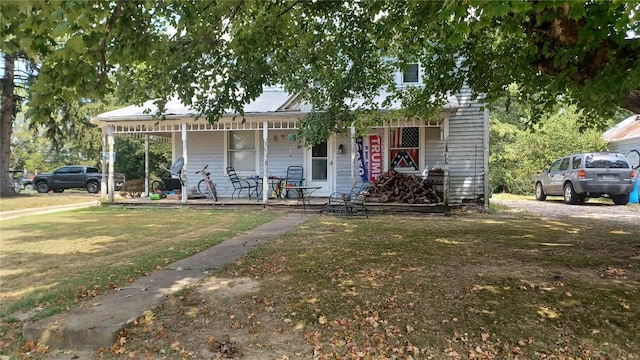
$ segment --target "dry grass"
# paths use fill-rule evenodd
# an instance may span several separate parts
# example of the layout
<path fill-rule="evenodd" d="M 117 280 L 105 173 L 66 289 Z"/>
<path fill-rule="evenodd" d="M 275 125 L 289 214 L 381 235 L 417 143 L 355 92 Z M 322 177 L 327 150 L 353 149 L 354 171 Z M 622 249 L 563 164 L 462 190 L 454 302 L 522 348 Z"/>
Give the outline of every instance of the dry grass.
<path fill-rule="evenodd" d="M 42 194 L 35 192 L 25 193 L 27 192 L 22 192 L 13 197 L 8 197 L 0 198 L 0 211 L 2 212 L 37 208 L 55 206 L 92 202 L 98 203 L 100 198 L 100 194 L 89 194 L 85 191 L 81 192 L 71 190 L 73 191 L 66 191 L 63 193 L 50 193 Z"/>
<path fill-rule="evenodd" d="M 134 209 L 98 207 L 2 221 L 2 251 L 0 255 L 0 280 L 2 287 L 0 298 L 0 310 L 3 320 L 10 320 L 15 312 L 39 307 L 44 309 L 44 314 L 59 312 L 77 302 L 118 286 L 167 264 L 201 251 L 237 234 L 273 219 L 278 213 L 266 211 L 247 212 L 231 211 L 210 211 L 181 209 Z"/>
<path fill-rule="evenodd" d="M 617 224 L 587 223 L 571 220 L 545 221 L 530 217 L 506 217 L 498 214 L 460 217 L 374 217 L 367 219 L 316 218 L 294 231 L 250 253 L 212 280 L 229 284 L 226 288 L 206 286 L 181 293 L 123 335 L 121 343 L 96 355 L 97 358 L 141 358 L 162 354 L 170 358 L 196 359 L 235 356 L 245 359 L 317 358 L 334 359 L 388 359 L 392 358 L 439 359 L 518 359 L 541 358 L 564 359 L 618 359 L 640 355 L 640 229 Z"/>
<path fill-rule="evenodd" d="M 95 359 L 210 359 L 230 357 L 245 359 L 540 359 L 607 359 L 638 358 L 640 348 L 640 228 L 613 223 L 569 219 L 548 221 L 525 215 L 497 214 L 488 215 L 399 217 L 391 216 L 350 219 L 320 216 L 254 250 L 198 287 L 179 292 L 160 308 L 146 314 L 111 347 L 95 353 Z M 180 252 L 181 257 L 211 245 L 204 239 L 227 231 L 228 226 L 212 227 L 210 219 L 183 212 L 181 219 L 195 218 L 185 227 L 206 229 L 192 233 L 182 231 L 182 222 L 171 222 L 176 210 L 153 210 L 153 214 L 104 209 L 72 212 L 72 216 L 51 215 L 43 225 L 31 221 L 28 233 L 14 239 L 41 254 L 32 254 L 28 261 L 37 263 L 45 252 L 59 266 L 82 259 L 86 271 L 91 261 L 107 266 L 110 261 L 120 267 L 129 265 L 109 253 L 127 254 L 128 260 L 147 259 L 151 268 L 174 258 L 157 254 L 145 256 L 158 245 L 146 244 L 148 234 L 163 234 L 161 239 L 178 237 L 177 242 L 163 244 L 163 250 L 193 240 L 200 245 Z M 233 213 L 214 222 L 252 228 L 251 219 Z M 108 220 L 126 224 L 120 232 L 105 233 Z M 22 350 L 17 357 L 37 359 L 43 356 Z M 1 335 L 6 339 L 16 339 L 17 326 Z M 15 219 L 11 228 L 17 232 L 24 224 Z M 28 263 L 14 263 L 11 268 L 29 268 Z M 50 234 L 64 234 L 67 245 Z M 69 246 L 60 255 L 53 249 Z M 39 287 L 47 280 L 44 276 L 37 281 Z M 73 271 L 71 264 L 59 273 Z M 53 276 L 57 270 L 53 267 L 46 270 Z M 37 247 L 48 240 L 52 246 Z M 140 221 L 162 218 L 166 221 Z"/>

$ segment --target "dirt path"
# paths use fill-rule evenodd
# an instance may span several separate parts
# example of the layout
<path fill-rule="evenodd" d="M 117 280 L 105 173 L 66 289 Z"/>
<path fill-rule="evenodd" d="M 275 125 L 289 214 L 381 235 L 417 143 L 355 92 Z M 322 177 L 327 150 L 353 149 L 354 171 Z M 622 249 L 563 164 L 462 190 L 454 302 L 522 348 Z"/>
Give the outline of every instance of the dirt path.
<path fill-rule="evenodd" d="M 492 199 L 492 203 L 503 205 L 509 207 L 511 211 L 523 211 L 538 215 L 546 219 L 556 219 L 564 217 L 578 218 L 588 220 L 600 220 L 604 221 L 638 225 L 640 229 L 640 206 L 636 205 L 618 206 L 610 204 L 595 202 L 588 202 L 583 205 L 568 205 L 559 200 L 535 201 L 537 200 L 514 200 Z"/>

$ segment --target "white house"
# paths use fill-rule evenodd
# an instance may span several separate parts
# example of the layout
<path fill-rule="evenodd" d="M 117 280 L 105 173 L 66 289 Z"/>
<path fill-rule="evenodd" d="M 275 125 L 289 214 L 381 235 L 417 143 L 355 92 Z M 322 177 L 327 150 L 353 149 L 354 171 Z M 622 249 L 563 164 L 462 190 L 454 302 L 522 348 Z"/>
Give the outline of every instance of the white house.
<path fill-rule="evenodd" d="M 628 158 L 633 168 L 638 172 L 640 172 L 640 114 L 634 114 L 607 131 L 603 134 L 602 138 L 609 143 L 609 150 L 616 152 L 621 153 Z"/>
<path fill-rule="evenodd" d="M 487 207 L 488 181 L 488 112 L 481 103 L 472 100 L 470 88 L 449 97 L 438 117 L 420 120 L 392 120 L 372 129 L 370 133 L 363 137 L 347 136 L 334 135 L 327 142 L 308 148 L 290 135 L 297 133 L 299 120 L 309 112 L 309 106 L 299 102 L 297 95 L 287 93 L 281 88 L 266 88 L 260 97 L 244 107 L 245 122 L 239 117 L 233 120 L 234 114 L 227 114 L 215 124 L 211 124 L 178 101 L 170 101 L 166 107 L 165 119 L 160 120 L 154 116 L 156 108 L 151 100 L 140 106 L 130 106 L 98 115 L 91 121 L 103 129 L 105 150 L 112 155 L 114 142 L 120 134 L 143 134 L 146 139 L 161 137 L 169 139 L 173 149 L 173 158 L 184 157 L 183 177 L 186 176 L 186 188 L 195 187 L 201 179 L 193 173 L 207 165 L 220 197 L 231 196 L 233 189 L 225 171 L 227 166 L 233 166 L 241 177 L 257 175 L 267 180 L 269 175 L 284 176 L 289 165 L 302 165 L 305 172 L 305 185 L 322 187 L 313 196 L 326 196 L 335 191 L 348 192 L 353 182 L 364 174 L 371 180 L 387 170 L 394 169 L 404 172 L 420 174 L 426 169 L 439 168 L 444 169 L 444 202 L 449 205 L 482 198 Z M 419 86 L 421 79 L 398 72 L 396 77 L 400 86 Z M 267 203 L 270 192 L 268 181 L 263 181 L 262 201 Z M 184 190 L 182 203 L 189 201 Z M 381 91 L 380 99 L 386 95 Z"/>

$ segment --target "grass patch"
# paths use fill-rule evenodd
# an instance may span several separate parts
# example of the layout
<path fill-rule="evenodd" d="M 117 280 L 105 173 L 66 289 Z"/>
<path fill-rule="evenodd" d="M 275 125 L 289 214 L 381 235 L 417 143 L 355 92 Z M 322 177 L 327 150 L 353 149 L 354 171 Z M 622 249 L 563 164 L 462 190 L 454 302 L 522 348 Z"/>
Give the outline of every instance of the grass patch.
<path fill-rule="evenodd" d="M 2 285 L 2 294 L 0 298 L 0 314 L 4 321 L 9 320 L 13 313 L 39 307 L 45 309 L 42 315 L 49 315 L 69 308 L 79 301 L 120 286 L 163 266 L 201 251 L 237 234 L 274 219 L 278 213 L 266 211 L 245 212 L 233 211 L 208 211 L 184 209 L 132 209 L 101 207 L 85 209 L 2 221 L 2 252 L 0 256 L 0 281 Z"/>
<path fill-rule="evenodd" d="M 329 358 L 347 358 L 356 353 L 372 358 L 411 355 L 415 358 L 456 358 L 565 356 L 619 358 L 640 354 L 640 266 L 637 257 L 640 253 L 638 228 L 611 225 L 617 228 L 570 220 L 549 222 L 525 218 L 506 218 L 490 215 L 481 217 L 425 218 L 387 217 L 344 221 L 334 218 L 319 218 L 250 254 L 227 270 L 222 276 L 241 276 L 260 279 L 262 291 L 255 297 L 274 305 L 282 321 L 300 329 L 309 346 Z"/>
<path fill-rule="evenodd" d="M 97 204 L 100 198 L 99 194 L 89 194 L 85 191 L 81 192 L 79 191 L 69 190 L 62 193 L 49 193 L 43 194 L 32 191 L 28 192 L 22 192 L 12 197 L 6 197 L 0 198 L 0 211 L 4 212 L 9 211 L 21 210 L 46 207 L 85 203 L 93 201 Z"/>
<path fill-rule="evenodd" d="M 217 358 L 224 356 L 255 358 L 310 358 L 329 359 L 363 358 L 466 359 L 500 358 L 505 359 L 551 359 L 633 358 L 640 354 L 640 230 L 636 226 L 580 219 L 542 220 L 524 215 L 504 215 L 500 213 L 467 214 L 463 217 L 417 216 L 373 216 L 366 218 L 317 217 L 248 253 L 232 265 L 212 276 L 215 286 L 185 289 L 171 297 L 166 304 L 137 320 L 112 347 L 95 354 L 102 359 L 167 357 L 184 359 Z M 129 232 L 113 233 L 114 241 L 135 232 L 142 237 L 146 230 L 169 238 L 186 232 L 177 224 L 158 229 L 159 222 L 146 220 Z M 211 221 L 212 212 L 191 227 L 217 233 L 211 224 L 234 224 L 222 218 Z M 101 209 L 102 221 L 115 221 L 129 211 Z M 141 219 L 160 219 L 163 215 L 174 218 L 176 210 L 136 214 Z M 100 221 L 96 221 L 94 232 L 98 232 Z M 190 212 L 180 218 L 191 219 Z M 234 218 L 243 214 L 229 213 Z"/>

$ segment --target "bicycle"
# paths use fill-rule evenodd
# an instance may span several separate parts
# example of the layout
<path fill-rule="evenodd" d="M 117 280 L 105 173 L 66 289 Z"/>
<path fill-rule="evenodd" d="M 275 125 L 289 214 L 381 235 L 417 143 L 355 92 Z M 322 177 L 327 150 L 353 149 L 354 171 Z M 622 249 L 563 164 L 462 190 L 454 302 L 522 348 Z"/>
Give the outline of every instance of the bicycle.
<path fill-rule="evenodd" d="M 214 184 L 210 177 L 210 172 L 206 171 L 208 165 L 205 165 L 203 169 L 195 172 L 195 174 L 201 174 L 204 178 L 198 182 L 197 189 L 199 193 L 205 195 L 211 199 L 215 202 L 217 202 L 217 192 L 215 182 Z"/>

